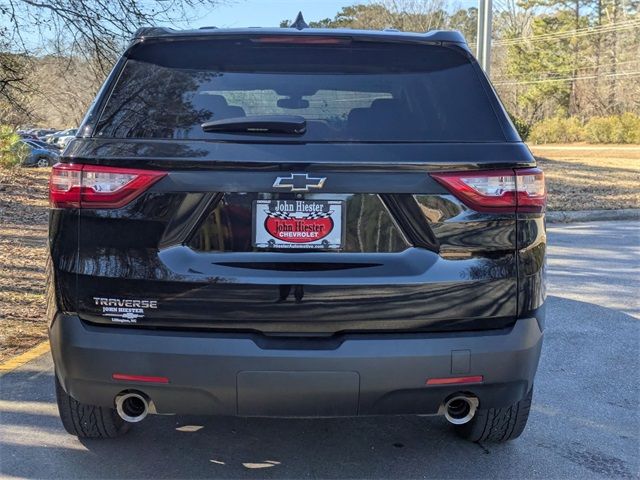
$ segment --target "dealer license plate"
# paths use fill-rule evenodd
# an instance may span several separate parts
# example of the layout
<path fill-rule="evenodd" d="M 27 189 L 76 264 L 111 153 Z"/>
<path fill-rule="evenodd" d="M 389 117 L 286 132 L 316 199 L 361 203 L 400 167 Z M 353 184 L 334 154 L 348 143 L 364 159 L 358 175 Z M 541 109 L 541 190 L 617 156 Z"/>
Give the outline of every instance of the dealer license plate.
<path fill-rule="evenodd" d="M 305 200 L 259 200 L 254 202 L 254 246 L 260 248 L 295 248 L 318 249 L 338 249 L 342 248 L 344 202 L 340 201 Z"/>

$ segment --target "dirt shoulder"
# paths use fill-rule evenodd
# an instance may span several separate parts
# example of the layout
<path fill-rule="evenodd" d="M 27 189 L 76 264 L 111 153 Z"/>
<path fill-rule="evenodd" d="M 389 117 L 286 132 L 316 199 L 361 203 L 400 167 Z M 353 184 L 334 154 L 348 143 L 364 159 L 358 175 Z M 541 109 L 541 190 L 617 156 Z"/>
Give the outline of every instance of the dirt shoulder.
<path fill-rule="evenodd" d="M 49 169 L 20 169 L 12 171 L 0 170 L 0 362 L 33 346 L 46 339 L 45 304 L 44 292 L 45 278 L 44 269 L 46 258 L 47 225 L 48 215 L 47 184 Z"/>

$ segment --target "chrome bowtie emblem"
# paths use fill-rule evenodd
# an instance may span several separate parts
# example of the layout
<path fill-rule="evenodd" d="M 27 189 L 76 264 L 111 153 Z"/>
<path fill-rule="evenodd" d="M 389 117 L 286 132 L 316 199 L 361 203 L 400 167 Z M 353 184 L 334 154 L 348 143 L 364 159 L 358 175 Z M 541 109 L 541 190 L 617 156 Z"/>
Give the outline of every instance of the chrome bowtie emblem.
<path fill-rule="evenodd" d="M 305 173 L 306 174 L 291 174 L 287 177 L 277 177 L 273 185 L 273 188 L 279 188 L 288 189 L 293 192 L 306 192 L 312 189 L 318 189 L 322 188 L 326 180 L 326 177 L 309 177 L 309 175 Z"/>

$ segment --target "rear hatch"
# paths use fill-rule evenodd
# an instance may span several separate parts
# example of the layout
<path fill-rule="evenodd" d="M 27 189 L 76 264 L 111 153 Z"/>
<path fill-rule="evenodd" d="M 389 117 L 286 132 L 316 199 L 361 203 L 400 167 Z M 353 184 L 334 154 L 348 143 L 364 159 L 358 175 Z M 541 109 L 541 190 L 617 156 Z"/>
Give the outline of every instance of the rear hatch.
<path fill-rule="evenodd" d="M 319 37 L 262 35 L 145 40 L 131 47 L 98 102 L 90 137 L 76 139 L 66 152 L 64 178 L 79 178 L 79 186 L 62 193 L 78 195 L 65 206 L 79 209 L 79 252 L 71 268 L 77 275 L 77 311 L 86 322 L 142 327 L 242 331 L 289 335 L 330 335 L 338 332 L 433 331 L 501 328 L 514 322 L 517 315 L 516 198 L 508 189 L 518 174 L 536 174 L 521 168 L 535 165 L 526 147 L 519 142 L 490 87 L 467 51 L 459 46 L 386 42 L 347 36 Z"/>

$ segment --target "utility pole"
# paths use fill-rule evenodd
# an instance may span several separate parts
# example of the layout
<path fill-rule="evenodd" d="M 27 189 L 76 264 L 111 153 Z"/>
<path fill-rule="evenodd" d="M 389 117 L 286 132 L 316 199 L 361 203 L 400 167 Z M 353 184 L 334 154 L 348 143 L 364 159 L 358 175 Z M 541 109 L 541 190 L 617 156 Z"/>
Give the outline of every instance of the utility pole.
<path fill-rule="evenodd" d="M 477 39 L 477 52 L 476 56 L 481 67 L 485 72 L 488 77 L 490 73 L 491 47 L 492 21 L 492 0 L 478 0 L 478 16 Z"/>

